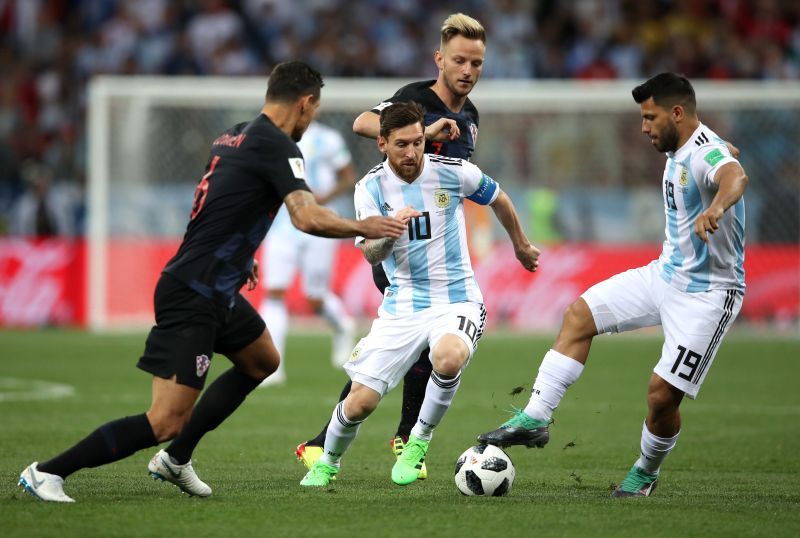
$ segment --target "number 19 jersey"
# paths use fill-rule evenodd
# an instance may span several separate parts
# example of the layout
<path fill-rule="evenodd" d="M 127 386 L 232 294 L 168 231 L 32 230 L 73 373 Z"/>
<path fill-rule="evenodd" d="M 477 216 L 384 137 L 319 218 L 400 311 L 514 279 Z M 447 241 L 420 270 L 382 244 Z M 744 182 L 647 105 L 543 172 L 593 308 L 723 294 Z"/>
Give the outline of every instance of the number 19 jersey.
<path fill-rule="evenodd" d="M 679 290 L 692 293 L 718 289 L 745 290 L 744 270 L 745 216 L 744 197 L 729 208 L 718 222 L 720 228 L 708 236 L 708 243 L 703 242 L 694 230 L 695 219 L 709 206 L 719 187 L 714 179 L 719 169 L 727 163 L 735 162 L 723 140 L 701 123 L 685 144 L 674 152 L 669 153 L 663 177 L 663 191 L 666 219 L 666 239 L 658 262 L 662 279 Z"/>
<path fill-rule="evenodd" d="M 465 160 L 424 154 L 422 173 L 410 184 L 398 177 L 390 167 L 388 160 L 370 170 L 356 186 L 354 200 L 358 220 L 377 215 L 390 216 L 409 205 L 423 214 L 409 221 L 408 231 L 396 241 L 392 252 L 382 263 L 390 284 L 384 292 L 384 299 L 379 310 L 379 317 L 401 317 L 438 305 L 465 302 L 482 303 L 482 295 L 474 277 L 468 250 L 463 208 L 465 198 L 482 205 L 488 205 L 495 201 L 500 192 L 498 184 L 474 165 Z M 356 245 L 363 241 L 364 237 L 356 237 Z"/>

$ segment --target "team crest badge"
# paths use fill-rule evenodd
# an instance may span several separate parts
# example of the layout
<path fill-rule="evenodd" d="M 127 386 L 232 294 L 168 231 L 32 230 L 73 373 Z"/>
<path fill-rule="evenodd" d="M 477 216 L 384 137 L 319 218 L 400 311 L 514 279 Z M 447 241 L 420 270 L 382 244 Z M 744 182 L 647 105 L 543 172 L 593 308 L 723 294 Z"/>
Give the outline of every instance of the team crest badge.
<path fill-rule="evenodd" d="M 449 206 L 451 201 L 451 197 L 449 191 L 445 189 L 438 189 L 434 191 L 434 195 L 435 205 L 440 208 L 445 208 Z"/>
<path fill-rule="evenodd" d="M 688 185 L 688 172 L 686 168 L 683 168 L 681 172 L 679 180 L 679 184 L 684 187 Z"/>
<path fill-rule="evenodd" d="M 208 369 L 210 365 L 210 359 L 204 354 L 196 357 L 196 373 L 197 377 L 201 377 L 205 374 Z"/>

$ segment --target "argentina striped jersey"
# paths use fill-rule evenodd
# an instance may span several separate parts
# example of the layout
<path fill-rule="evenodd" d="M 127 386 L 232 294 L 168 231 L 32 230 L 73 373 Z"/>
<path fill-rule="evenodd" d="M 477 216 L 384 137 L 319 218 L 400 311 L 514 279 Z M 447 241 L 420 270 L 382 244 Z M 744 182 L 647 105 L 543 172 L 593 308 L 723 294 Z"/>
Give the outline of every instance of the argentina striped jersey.
<path fill-rule="evenodd" d="M 470 302 L 482 303 L 482 295 L 474 277 L 468 250 L 463 208 L 465 198 L 482 205 L 492 204 L 501 191 L 498 184 L 473 164 L 461 159 L 424 154 L 422 174 L 409 184 L 399 178 L 391 169 L 388 160 L 372 169 L 355 187 L 354 203 L 358 220 L 377 215 L 391 216 L 408 205 L 423 213 L 409 222 L 408 231 L 396 241 L 393 251 L 382 264 L 391 285 L 386 289 L 379 313 L 379 317 L 401 317 L 436 305 Z M 365 239 L 357 236 L 356 245 Z"/>
<path fill-rule="evenodd" d="M 743 290 L 745 286 L 744 276 L 745 210 L 743 198 L 729 208 L 718 222 L 720 228 L 708 236 L 710 242 L 704 243 L 694 231 L 695 220 L 710 204 L 716 194 L 718 186 L 714 179 L 719 169 L 727 163 L 735 162 L 723 140 L 706 126 L 701 123 L 686 143 L 674 153 L 669 153 L 663 177 L 663 193 L 666 218 L 666 238 L 658 261 L 661 277 L 675 288 L 689 292 L 700 292 L 712 289 L 734 289 Z"/>

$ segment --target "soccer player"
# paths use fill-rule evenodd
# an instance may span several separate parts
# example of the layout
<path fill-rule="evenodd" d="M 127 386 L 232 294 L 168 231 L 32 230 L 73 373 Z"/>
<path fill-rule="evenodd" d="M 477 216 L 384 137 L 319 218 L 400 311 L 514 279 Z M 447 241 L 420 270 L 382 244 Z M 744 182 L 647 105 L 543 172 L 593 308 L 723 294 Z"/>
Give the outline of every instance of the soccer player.
<path fill-rule="evenodd" d="M 280 358 L 262 319 L 238 291 L 246 282 L 251 289 L 257 285 L 258 273 L 253 257 L 283 202 L 294 225 L 305 232 L 330 237 L 397 238 L 407 230 L 404 221 L 381 216 L 359 221 L 344 219 L 317 204 L 306 184 L 303 157 L 296 145 L 318 110 L 323 81 L 320 74 L 302 62 L 288 62 L 277 65 L 270 76 L 265 105 L 254 120 L 236 125 L 213 141 L 206 172 L 197 187 L 189 224 L 177 254 L 167 263 L 154 293 L 156 325 L 151 330 L 137 366 L 153 375 L 151 408 L 145 413 L 121 418 L 101 426 L 71 448 L 43 463 L 33 462 L 20 474 L 19 485 L 35 496 L 45 501 L 74 502 L 63 490 L 63 481 L 75 471 L 116 461 L 170 439 L 172 443 L 153 457 L 148 466 L 151 476 L 174 483 L 189 495 L 208 496 L 212 490 L 196 476 L 191 463 L 191 454 L 203 435 L 219 426 L 260 382 L 277 369 Z M 194 406 L 202 390 L 214 351 L 225 355 L 234 365 L 213 382 Z"/>
<path fill-rule="evenodd" d="M 265 244 L 262 263 L 267 297 L 259 311 L 269 328 L 274 343 L 280 355 L 284 357 L 277 371 L 265 380 L 261 385 L 282 384 L 286 379 L 284 350 L 289 318 L 284 300 L 286 291 L 298 270 L 302 276 L 303 288 L 310 306 L 318 315 L 322 315 L 334 329 L 331 362 L 339 368 L 348 358 L 354 343 L 355 322 L 348 314 L 340 298 L 330 290 L 330 277 L 338 242 L 303 233 L 294 228 L 285 208 L 280 208 Z M 353 187 L 357 179 L 352 163 L 351 155 L 341 133 L 314 120 L 298 144 L 303 155 L 308 177 L 307 181 L 319 204 L 324 205 Z"/>
<path fill-rule="evenodd" d="M 357 116 L 353 128 L 357 134 L 375 139 L 379 136 L 379 113 L 394 103 L 412 101 L 419 103 L 424 108 L 425 139 L 425 152 L 469 160 L 475 149 L 479 122 L 478 112 L 468 96 L 480 77 L 484 62 L 486 34 L 480 22 L 462 13 L 451 14 L 444 22 L 441 31 L 440 46 L 433 56 L 440 73 L 437 79 L 414 82 L 399 89 L 394 96 Z M 424 349 L 405 377 L 401 418 L 390 446 L 395 456 L 399 456 L 418 417 L 432 368 L 428 349 Z M 309 469 L 320 456 L 328 425 L 326 424 L 315 438 L 300 444 L 295 451 L 297 457 Z M 373 266 L 373 281 L 382 294 L 389 284 L 382 266 L 378 264 Z M 344 399 L 350 391 L 352 381 L 348 381 L 340 394 L 340 400 Z M 427 478 L 427 468 L 423 465 L 420 479 Z"/>
<path fill-rule="evenodd" d="M 529 271 L 537 270 L 539 250 L 526 238 L 510 197 L 500 190 L 496 182 L 466 160 L 425 154 L 424 110 L 415 102 L 396 103 L 381 110 L 378 147 L 387 157 L 383 163 L 375 167 L 357 184 L 354 199 L 358 219 L 378 215 L 393 215 L 404 220 L 409 216 L 408 233 L 398 239 L 374 240 L 357 237 L 356 244 L 370 264 L 382 263 L 389 281 L 378 315 L 368 335 L 357 344 L 345 368 L 353 383 L 348 396 L 335 407 L 326 434 L 323 455 L 314 463 L 301 482 L 301 486 L 327 486 L 338 472 L 341 457 L 355 437 L 360 425 L 377 406 L 382 397 L 397 385 L 425 347 L 429 347 L 433 370 L 427 385 L 419 417 L 403 450 L 392 469 L 391 478 L 397 485 L 407 485 L 418 479 L 434 429 L 441 421 L 459 386 L 461 371 L 472 355 L 484 329 L 485 317 L 481 293 L 474 278 L 468 253 L 463 211 L 463 199 L 490 206 L 509 235 L 519 262 Z M 410 207 L 422 214 L 410 215 Z"/>
<path fill-rule="evenodd" d="M 623 272 L 591 287 L 566 309 L 557 339 L 541 363 L 527 406 L 496 430 L 478 436 L 479 441 L 500 446 L 521 445 L 543 447 L 548 441 L 552 415 L 567 390 L 581 375 L 594 335 L 627 331 L 642 327 L 663 325 L 664 343 L 648 387 L 648 413 L 641 433 L 641 454 L 613 495 L 617 497 L 649 496 L 656 486 L 661 464 L 677 442 L 681 424 L 679 407 L 684 395 L 694 400 L 710 368 L 720 344 L 740 310 L 745 286 L 743 265 L 745 213 L 743 195 L 748 181 L 744 171 L 724 141 L 697 118 L 695 93 L 687 78 L 671 73 L 661 73 L 633 89 L 633 98 L 640 106 L 643 131 L 657 151 L 668 154 L 662 184 L 666 222 L 666 237 L 660 257 L 646 266 Z"/>

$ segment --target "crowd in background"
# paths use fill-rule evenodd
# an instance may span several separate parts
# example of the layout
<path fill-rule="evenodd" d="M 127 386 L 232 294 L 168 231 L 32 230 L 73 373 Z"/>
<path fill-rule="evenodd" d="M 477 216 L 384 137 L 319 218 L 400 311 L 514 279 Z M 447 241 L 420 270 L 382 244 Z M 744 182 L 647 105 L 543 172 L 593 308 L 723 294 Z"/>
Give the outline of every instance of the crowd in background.
<path fill-rule="evenodd" d="M 432 55 L 437 46 L 439 25 L 450 12 L 461 11 L 480 19 L 488 31 L 488 50 L 484 77 L 549 79 L 594 78 L 642 78 L 663 70 L 678 71 L 693 79 L 797 79 L 800 75 L 800 2 L 793 0 L 473 0 L 428 2 L 421 0 L 0 0 L 0 235 L 10 232 L 35 235 L 80 233 L 81 188 L 86 172 L 86 82 L 96 74 L 267 75 L 275 63 L 288 59 L 304 59 L 329 77 L 434 77 Z M 71 204 L 73 214 L 65 218 L 58 206 Z M 44 208 L 48 197 L 55 199 L 50 216 Z"/>

